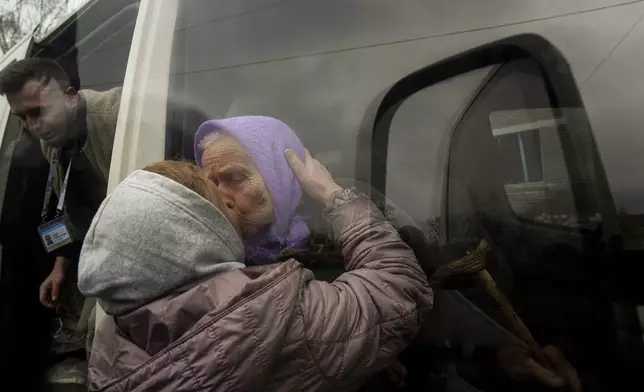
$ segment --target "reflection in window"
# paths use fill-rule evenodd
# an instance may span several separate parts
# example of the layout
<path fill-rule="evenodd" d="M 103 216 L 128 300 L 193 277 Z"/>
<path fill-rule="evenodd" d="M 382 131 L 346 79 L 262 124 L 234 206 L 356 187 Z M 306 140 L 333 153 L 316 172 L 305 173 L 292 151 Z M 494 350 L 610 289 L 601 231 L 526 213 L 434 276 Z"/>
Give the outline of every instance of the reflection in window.
<path fill-rule="evenodd" d="M 476 101 L 457 129 L 452 146 L 450 168 L 450 230 L 455 235 L 470 232 L 462 227 L 471 215 L 468 210 L 491 217 L 495 221 L 513 220 L 513 216 L 541 223 L 572 227 L 602 219 L 596 209 L 596 202 L 584 203 L 581 218 L 577 210 L 581 205 L 575 202 L 573 187 L 577 186 L 589 201 L 595 200 L 589 185 L 594 179 L 588 170 L 582 170 L 583 176 L 574 183 L 571 179 L 561 139 L 562 133 L 567 133 L 566 110 L 555 113 L 553 108 L 547 107 L 549 100 L 547 89 L 542 80 L 539 69 L 528 60 L 512 62 L 500 68 L 495 76 L 481 92 Z"/>
<path fill-rule="evenodd" d="M 522 217 L 546 223 L 555 223 L 567 226 L 574 226 L 577 220 L 572 201 L 566 166 L 557 133 L 557 127 L 565 123 L 563 117 L 556 118 L 550 108 L 537 108 L 496 111 L 490 114 L 490 126 L 497 143 L 497 151 L 507 159 L 507 181 L 504 187 L 509 202 L 514 212 Z M 548 163 L 544 168 L 544 160 Z"/>
<path fill-rule="evenodd" d="M 490 114 L 490 126 L 497 143 L 497 153 L 507 158 L 507 182 L 504 186 L 506 195 L 514 212 L 521 217 L 544 223 L 566 226 L 577 226 L 579 221 L 572 198 L 571 184 L 558 132 L 565 131 L 566 116 L 555 117 L 551 108 L 538 108 L 495 111 Z M 598 221 L 602 217 L 596 213 L 586 217 L 590 221 Z"/>
<path fill-rule="evenodd" d="M 498 149 L 507 150 L 507 155 L 511 156 L 510 170 L 514 170 L 510 174 L 510 183 L 513 184 L 543 181 L 543 175 L 541 153 L 541 142 L 538 130 L 531 130 L 523 132 L 499 136 L 497 137 Z"/>

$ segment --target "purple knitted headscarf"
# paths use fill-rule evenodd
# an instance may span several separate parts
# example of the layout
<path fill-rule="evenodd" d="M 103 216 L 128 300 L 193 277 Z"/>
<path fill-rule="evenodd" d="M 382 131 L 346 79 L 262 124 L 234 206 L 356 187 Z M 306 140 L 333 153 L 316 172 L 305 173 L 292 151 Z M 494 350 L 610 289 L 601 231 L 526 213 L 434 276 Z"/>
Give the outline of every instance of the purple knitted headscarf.
<path fill-rule="evenodd" d="M 297 249 L 306 247 L 309 231 L 305 219 L 294 214 L 302 198 L 302 190 L 284 156 L 284 150 L 292 149 L 300 159 L 304 160 L 305 150 L 300 140 L 286 124 L 274 118 L 263 116 L 242 116 L 208 121 L 199 127 L 194 140 L 194 151 L 197 164 L 202 165 L 202 153 L 199 146 L 206 136 L 215 132 L 231 135 L 244 147 L 262 176 L 272 199 L 275 219 L 266 231 L 245 240 L 246 263 L 250 265 L 272 263 L 281 256 L 281 250 L 286 247 Z"/>

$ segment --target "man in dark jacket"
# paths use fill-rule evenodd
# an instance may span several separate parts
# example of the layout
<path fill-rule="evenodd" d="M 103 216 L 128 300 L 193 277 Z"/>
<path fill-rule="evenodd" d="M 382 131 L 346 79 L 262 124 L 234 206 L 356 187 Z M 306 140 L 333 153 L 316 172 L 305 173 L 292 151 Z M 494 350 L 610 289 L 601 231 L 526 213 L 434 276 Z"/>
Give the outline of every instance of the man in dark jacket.
<path fill-rule="evenodd" d="M 42 208 L 42 225 L 34 228 L 43 239 L 43 245 L 55 260 L 50 272 L 40 287 L 40 302 L 47 307 L 56 309 L 62 325 L 58 335 L 73 336 L 71 348 L 69 343 L 70 339 L 64 338 L 63 351 L 83 350 L 91 345 L 94 301 L 85 299 L 77 289 L 76 278 L 77 262 L 83 240 L 93 217 L 106 194 L 109 168 L 121 94 L 120 87 L 104 92 L 85 90 L 78 91 L 71 86 L 69 77 L 63 68 L 54 60 L 45 58 L 30 58 L 13 63 L 0 72 L 0 95 L 6 96 L 13 114 L 21 119 L 26 130 L 32 135 L 39 139 L 41 149 L 50 166 L 45 195 L 40 195 L 41 204 L 30 208 Z M 45 233 L 43 228 L 55 222 L 64 222 L 68 244 L 57 248 L 52 245 L 52 235 Z"/>

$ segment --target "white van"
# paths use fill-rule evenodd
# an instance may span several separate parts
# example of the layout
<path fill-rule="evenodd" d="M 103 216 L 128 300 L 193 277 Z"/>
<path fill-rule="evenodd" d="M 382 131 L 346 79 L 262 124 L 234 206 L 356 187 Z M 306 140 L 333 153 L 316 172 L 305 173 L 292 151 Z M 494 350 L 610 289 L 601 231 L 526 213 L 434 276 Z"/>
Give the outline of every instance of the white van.
<path fill-rule="evenodd" d="M 305 144 L 337 177 L 352 178 L 377 190 L 373 196 L 386 199 L 407 213 L 426 235 L 427 242 L 437 245 L 453 260 L 485 238 L 507 268 L 491 271 L 530 329 L 539 343 L 559 345 L 580 374 L 586 391 L 642 390 L 644 383 L 639 374 L 644 365 L 644 163 L 644 1 L 620 0 L 187 0 L 93 0 L 39 43 L 28 37 L 0 61 L 0 68 L 19 58 L 34 56 L 56 58 L 67 68 L 78 87 L 99 90 L 124 86 L 108 186 L 110 190 L 134 169 L 165 158 L 193 159 L 192 138 L 199 124 L 207 119 L 246 114 L 277 116 L 293 128 Z M 10 211 L 19 214 L 10 181 L 11 162 L 23 129 L 0 101 L 0 203 L 3 221 Z M 503 320 L 483 302 L 479 307 L 503 328 Z M 477 288 L 463 288 L 461 294 L 478 304 Z"/>

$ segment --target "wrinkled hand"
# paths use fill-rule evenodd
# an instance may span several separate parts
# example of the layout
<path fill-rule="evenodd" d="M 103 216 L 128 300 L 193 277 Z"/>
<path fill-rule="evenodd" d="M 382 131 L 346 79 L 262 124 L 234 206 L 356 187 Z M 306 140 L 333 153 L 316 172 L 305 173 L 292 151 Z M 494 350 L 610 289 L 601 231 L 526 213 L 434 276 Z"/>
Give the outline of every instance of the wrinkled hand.
<path fill-rule="evenodd" d="M 307 149 L 305 152 L 305 160 L 303 163 L 292 150 L 288 149 L 285 152 L 285 156 L 295 176 L 305 192 L 313 199 L 321 203 L 325 203 L 331 196 L 335 192 L 342 188 L 335 183 L 327 169 L 317 160 L 312 157 Z"/>
<path fill-rule="evenodd" d="M 531 377 L 545 385 L 554 388 L 568 387 L 569 390 L 575 392 L 582 392 L 582 387 L 576 369 L 567 361 L 560 349 L 553 346 L 547 346 L 542 349 L 552 366 L 552 370 L 545 368 L 532 358 L 525 349 L 513 347 L 506 347 L 499 350 L 497 355 L 501 364 L 508 373 L 518 378 Z"/>
<path fill-rule="evenodd" d="M 68 259 L 62 257 L 58 257 L 51 272 L 41 285 L 39 298 L 41 303 L 48 308 L 55 308 L 57 304 L 61 288 L 66 276 L 67 268 L 70 262 Z"/>

